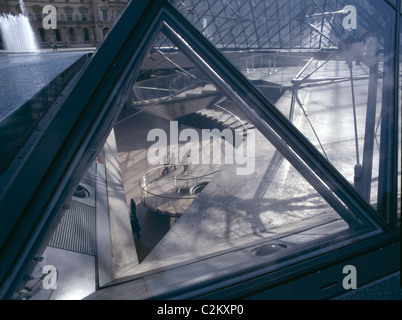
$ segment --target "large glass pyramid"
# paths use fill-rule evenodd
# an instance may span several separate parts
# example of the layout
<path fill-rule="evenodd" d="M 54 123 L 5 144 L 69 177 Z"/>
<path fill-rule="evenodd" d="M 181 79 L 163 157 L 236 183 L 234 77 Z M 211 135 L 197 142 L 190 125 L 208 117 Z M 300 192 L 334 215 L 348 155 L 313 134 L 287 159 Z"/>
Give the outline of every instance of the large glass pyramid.
<path fill-rule="evenodd" d="M 169 7 L 155 5 L 148 9 L 157 12 L 157 16 L 145 15 L 150 25 L 133 26 L 123 37 L 122 30 L 130 25 L 127 17 L 134 8 L 130 6 L 95 55 L 60 111 L 78 102 L 79 91 L 91 77 L 98 79 L 94 85 L 88 85 L 88 99 L 84 96 L 80 121 L 89 120 L 88 126 L 77 133 L 70 165 L 66 167 L 71 175 L 65 185 L 71 189 L 61 194 L 52 194 L 54 205 L 46 235 L 41 235 L 33 263 L 13 295 L 15 299 L 57 299 L 84 298 L 101 287 L 143 279 L 132 297 L 157 297 L 183 285 L 263 265 L 275 269 L 331 251 L 380 233 L 385 228 L 372 206 L 361 197 L 341 174 L 335 171 L 325 151 L 339 163 L 348 159 L 348 147 L 340 145 L 333 149 L 326 149 L 324 143 L 321 150 L 316 152 L 310 140 L 319 137 L 327 143 L 334 136 L 327 132 L 327 137 L 313 131 L 314 137 L 301 135 L 305 128 L 315 128 L 308 121 L 315 121 L 314 113 L 309 119 L 305 106 L 323 100 L 308 89 L 287 91 L 274 86 L 262 95 L 258 85 L 233 66 L 229 59 L 204 38 L 206 31 L 200 33 Z M 350 79 L 345 72 L 349 70 L 344 60 L 314 61 L 308 56 L 302 56 L 285 71 L 294 72 L 301 78 L 313 71 L 318 78 L 308 83 L 313 87 L 318 81 L 329 81 L 343 92 L 344 86 L 356 77 L 365 85 L 369 83 L 368 70 L 361 65 Z M 322 80 L 320 72 L 329 73 L 337 71 L 336 79 Z M 44 283 L 49 267 L 54 277 Z M 173 271 L 173 277 L 164 278 L 164 271 Z M 341 97 L 337 104 L 349 103 L 349 99 Z M 114 48 L 111 53 L 102 48 Z M 268 101 L 275 98 L 275 105 Z M 336 124 L 333 129 L 340 132 Z"/>

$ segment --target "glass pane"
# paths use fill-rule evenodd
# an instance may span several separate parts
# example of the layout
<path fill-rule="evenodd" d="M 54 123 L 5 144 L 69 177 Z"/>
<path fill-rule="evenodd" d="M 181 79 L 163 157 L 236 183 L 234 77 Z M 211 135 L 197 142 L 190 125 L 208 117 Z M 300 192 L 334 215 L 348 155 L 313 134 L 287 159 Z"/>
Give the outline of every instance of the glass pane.
<path fill-rule="evenodd" d="M 190 55 L 192 48 L 180 40 L 169 26 L 164 25 L 162 32 L 155 36 L 141 65 L 135 67 L 133 75 L 125 78 L 134 80 L 121 86 L 130 88 L 129 97 L 122 108 L 114 127 L 96 161 L 82 178 L 73 196 L 64 207 L 36 258 L 31 269 L 15 295 L 15 299 L 81 299 L 96 289 L 116 279 L 141 276 L 145 273 L 197 262 L 207 258 L 233 254 L 235 258 L 227 258 L 224 263 L 231 266 L 253 263 L 276 264 L 278 260 L 288 262 L 294 259 L 340 247 L 358 238 L 362 239 L 380 232 L 368 218 L 354 213 L 344 204 L 283 144 L 277 144 L 278 139 L 271 131 L 251 118 L 252 109 L 195 55 Z M 140 296 L 152 288 L 140 288 L 132 294 Z M 191 278 L 204 275 L 196 273 Z M 180 279 L 170 281 L 182 281 L 187 275 Z M 203 272 L 216 272 L 212 269 Z"/>
<path fill-rule="evenodd" d="M 391 57 L 394 53 L 392 34 L 396 31 L 392 8 L 382 1 L 357 0 L 347 1 L 301 0 L 213 1 L 171 0 L 172 4 L 256 86 L 264 96 L 282 112 L 316 147 L 329 162 L 352 184 L 366 201 L 377 207 L 379 193 L 378 186 L 380 167 L 380 149 L 382 115 L 388 112 L 387 108 L 393 107 L 386 97 L 392 95 L 393 89 L 383 85 L 385 81 L 392 81 L 392 74 L 387 70 L 394 70 Z"/>
<path fill-rule="evenodd" d="M 72 198 L 67 201 L 62 212 L 60 212 L 54 226 L 34 258 L 24 280 L 13 298 L 20 300 L 72 300 L 81 299 L 95 291 L 97 283 L 97 263 L 98 253 L 102 248 L 96 240 L 97 223 L 101 218 L 101 205 L 95 202 L 96 193 L 101 188 L 96 184 L 100 174 L 95 162 L 81 180 Z"/>

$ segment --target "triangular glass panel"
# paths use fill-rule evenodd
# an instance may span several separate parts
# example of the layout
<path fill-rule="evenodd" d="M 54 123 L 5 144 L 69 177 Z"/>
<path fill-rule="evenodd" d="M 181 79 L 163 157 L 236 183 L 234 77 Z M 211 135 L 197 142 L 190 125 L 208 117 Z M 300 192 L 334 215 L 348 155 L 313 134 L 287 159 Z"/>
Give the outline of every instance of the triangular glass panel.
<path fill-rule="evenodd" d="M 387 136 L 387 131 L 393 121 L 386 122 L 386 115 L 392 113 L 394 106 L 389 97 L 394 95 L 395 86 L 386 84 L 394 82 L 391 70 L 395 70 L 393 43 L 396 30 L 393 9 L 379 1 L 358 0 L 314 1 L 297 0 L 247 1 L 207 1 L 171 0 L 172 5 L 241 71 L 261 93 L 287 117 L 292 123 L 343 176 L 352 184 L 362 197 L 382 214 L 385 208 L 380 204 L 386 193 L 381 187 L 386 179 L 383 175 L 387 165 L 379 159 L 393 155 L 380 152 L 380 140 L 384 145 L 393 143 Z M 231 35 L 227 37 L 229 23 Z"/>
<path fill-rule="evenodd" d="M 82 298 L 106 284 L 121 279 L 132 279 L 161 270 L 190 265 L 194 273 L 183 273 L 180 279 L 170 279 L 170 285 L 156 291 L 172 289 L 179 283 L 204 276 L 198 271 L 217 273 L 222 272 L 222 265 L 229 269 L 247 267 L 263 263 L 275 266 L 278 259 L 285 262 L 327 249 L 340 247 L 357 237 L 361 239 L 380 232 L 373 222 L 363 214 L 354 212 L 331 191 L 270 128 L 266 122 L 253 118 L 253 110 L 234 89 L 238 84 L 224 82 L 214 70 L 214 66 L 208 65 L 168 23 L 163 22 L 151 38 L 153 42 L 145 45 L 142 63 L 132 69 L 120 86 L 125 88 L 119 97 L 107 97 L 117 102 L 113 108 L 122 108 L 105 144 L 87 173 L 83 176 L 50 231 L 30 270 L 15 294 L 15 299 L 55 299 Z M 143 297 L 156 283 L 152 281 L 139 286 L 133 297 Z M 215 266 L 214 258 L 218 259 L 219 269 Z M 77 273 L 77 264 L 82 267 Z M 97 136 L 98 141 L 106 137 Z"/>

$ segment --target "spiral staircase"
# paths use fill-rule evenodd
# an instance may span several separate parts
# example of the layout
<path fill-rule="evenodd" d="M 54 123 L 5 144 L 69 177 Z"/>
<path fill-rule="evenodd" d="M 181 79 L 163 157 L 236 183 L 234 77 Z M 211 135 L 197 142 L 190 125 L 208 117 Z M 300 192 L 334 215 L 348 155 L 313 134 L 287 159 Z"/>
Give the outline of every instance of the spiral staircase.
<path fill-rule="evenodd" d="M 133 88 L 133 94 L 128 107 L 138 112 L 146 112 L 169 121 L 178 121 L 179 125 L 200 129 L 217 129 L 221 132 L 226 129 L 231 130 L 234 138 L 232 142 L 235 148 L 239 147 L 247 138 L 250 131 L 254 129 L 254 125 L 243 117 L 238 109 L 196 68 L 184 68 L 174 65 L 173 69 L 152 71 L 153 75 L 139 76 Z M 164 214 L 174 218 L 180 217 L 212 179 L 219 170 L 206 170 L 198 175 L 185 176 L 182 166 L 173 166 L 169 165 L 151 170 L 145 173 L 139 181 L 139 185 L 141 189 L 141 200 L 144 206 L 151 210 L 160 214 Z M 262 91 L 266 88 L 267 81 L 258 78 L 251 80 L 261 86 Z M 280 86 L 270 85 L 269 87 L 274 96 L 280 96 Z M 170 62 L 172 58 L 158 50 L 157 56 Z M 275 75 L 275 71 L 270 69 L 270 73 Z"/>

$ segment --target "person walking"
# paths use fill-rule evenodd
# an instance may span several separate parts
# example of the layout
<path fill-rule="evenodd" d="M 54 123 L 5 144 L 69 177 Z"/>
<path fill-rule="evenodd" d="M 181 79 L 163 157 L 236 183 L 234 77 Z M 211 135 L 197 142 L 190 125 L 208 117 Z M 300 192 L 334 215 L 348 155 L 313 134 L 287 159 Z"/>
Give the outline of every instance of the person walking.
<path fill-rule="evenodd" d="M 167 159 L 167 156 L 165 156 L 164 159 L 164 168 L 162 172 L 162 176 L 163 176 L 169 173 L 169 163 Z"/>
<path fill-rule="evenodd" d="M 137 238 L 140 239 L 140 233 L 141 229 L 140 226 L 136 213 L 136 204 L 134 200 L 132 199 L 131 198 L 130 205 L 130 218 L 132 231 L 135 235 L 136 233 Z"/>
<path fill-rule="evenodd" d="M 173 152 L 170 158 L 170 163 L 174 168 L 174 170 L 178 169 L 176 167 L 176 158 L 174 153 Z"/>
<path fill-rule="evenodd" d="M 186 154 L 182 157 L 181 163 L 184 167 L 183 173 L 185 173 L 189 174 L 189 169 L 188 171 L 189 165 L 189 157 L 190 157 L 188 153 Z"/>

